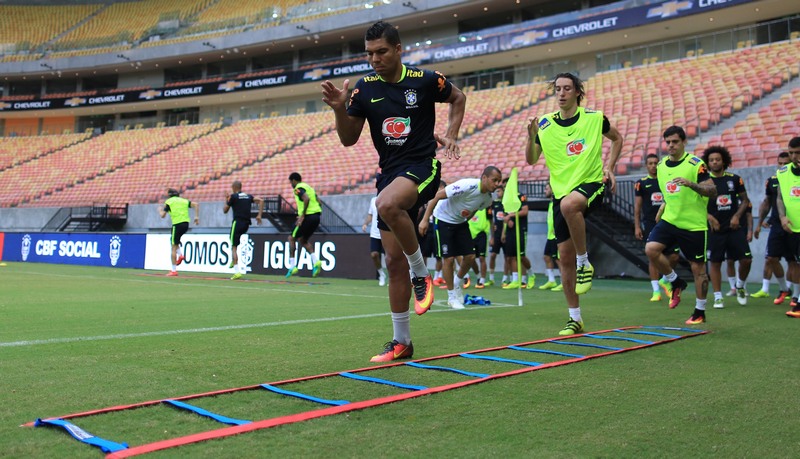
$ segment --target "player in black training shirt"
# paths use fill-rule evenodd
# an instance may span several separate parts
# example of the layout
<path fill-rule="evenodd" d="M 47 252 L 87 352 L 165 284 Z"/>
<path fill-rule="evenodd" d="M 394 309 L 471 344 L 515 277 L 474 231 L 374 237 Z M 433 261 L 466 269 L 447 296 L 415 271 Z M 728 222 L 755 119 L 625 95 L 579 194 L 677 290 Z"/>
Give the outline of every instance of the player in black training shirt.
<path fill-rule="evenodd" d="M 779 190 L 777 175 L 773 174 L 766 180 L 765 189 L 765 197 L 759 207 L 759 222 L 754 231 L 754 237 L 758 239 L 762 228 L 769 229 L 766 251 L 766 256 L 763 271 L 762 289 L 750 296 L 757 298 L 769 297 L 769 289 L 770 279 L 774 273 L 779 285 L 780 290 L 773 304 L 782 304 L 787 297 L 792 297 L 786 284 L 785 272 L 780 260 L 783 256 L 787 261 L 790 270 L 797 269 L 794 259 L 790 254 L 787 234 L 782 228 L 776 204 L 777 197 Z M 778 155 L 777 162 L 778 168 L 790 163 L 789 152 L 782 152 Z"/>
<path fill-rule="evenodd" d="M 440 164 L 436 159 L 437 144 L 442 144 L 445 157 L 457 159 L 461 156 L 457 139 L 466 104 L 466 96 L 440 73 L 405 66 L 401 61 L 402 46 L 397 28 L 381 20 L 369 28 L 365 36 L 365 45 L 368 61 L 374 71 L 360 79 L 348 99 L 349 80 L 345 80 L 341 89 L 328 80 L 322 83 L 323 100 L 334 110 L 337 132 L 343 145 L 352 146 L 359 140 L 365 122 L 369 123 L 373 144 L 378 152 L 381 171 L 377 179 L 378 198 L 376 202 L 389 275 L 389 296 L 394 332 L 393 340 L 387 343 L 382 353 L 373 357 L 371 361 L 382 362 L 411 357 L 413 353 L 409 329 L 408 304 L 413 287 L 416 314 L 422 314 L 428 310 L 433 301 L 433 283 L 419 248 L 414 221 L 419 207 L 436 195 L 441 174 Z M 435 106 L 437 102 L 450 104 L 447 132 L 443 135 L 435 134 Z M 408 282 L 409 267 L 412 273 L 412 281 Z"/>
<path fill-rule="evenodd" d="M 727 258 L 739 261 L 739 272 L 736 282 L 737 300 L 742 306 L 748 302 L 744 286 L 751 267 L 752 256 L 747 239 L 747 229 L 745 213 L 749 202 L 743 180 L 740 176 L 726 171 L 732 162 L 729 150 L 720 146 L 711 146 L 703 151 L 703 160 L 707 165 L 717 190 L 716 199 L 710 199 L 708 203 L 708 218 L 710 230 L 708 240 L 710 275 L 714 293 L 714 308 L 724 308 L 721 286 L 721 262 Z"/>
<path fill-rule="evenodd" d="M 230 238 L 232 257 L 232 261 L 230 267 L 234 267 L 234 273 L 231 279 L 235 280 L 242 277 L 246 267 L 239 267 L 238 247 L 240 242 L 241 236 L 247 233 L 251 222 L 251 213 L 252 203 L 255 202 L 259 204 L 258 213 L 256 219 L 259 226 L 262 222 L 262 216 L 264 203 L 262 199 L 243 192 L 241 182 L 237 180 L 233 182 L 231 187 L 233 193 L 226 199 L 226 203 L 222 211 L 227 214 L 230 209 L 233 208 L 233 219 L 230 234 Z"/>

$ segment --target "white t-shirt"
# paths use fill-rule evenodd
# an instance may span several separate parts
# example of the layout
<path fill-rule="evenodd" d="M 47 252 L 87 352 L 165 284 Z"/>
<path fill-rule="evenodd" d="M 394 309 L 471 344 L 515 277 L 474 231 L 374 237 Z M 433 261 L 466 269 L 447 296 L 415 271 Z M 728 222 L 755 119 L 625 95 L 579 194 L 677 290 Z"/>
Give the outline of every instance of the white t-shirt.
<path fill-rule="evenodd" d="M 368 214 L 371 216 L 370 238 L 381 239 L 381 235 L 380 231 L 378 227 L 378 214 L 376 206 L 376 197 L 372 197 L 370 202 Z"/>
<path fill-rule="evenodd" d="M 433 216 L 445 222 L 453 224 L 465 223 L 473 213 L 479 210 L 488 208 L 491 204 L 493 199 L 490 192 L 480 193 L 480 179 L 462 179 L 449 185 L 445 188 L 447 199 L 440 200 L 437 204 L 433 212 Z"/>

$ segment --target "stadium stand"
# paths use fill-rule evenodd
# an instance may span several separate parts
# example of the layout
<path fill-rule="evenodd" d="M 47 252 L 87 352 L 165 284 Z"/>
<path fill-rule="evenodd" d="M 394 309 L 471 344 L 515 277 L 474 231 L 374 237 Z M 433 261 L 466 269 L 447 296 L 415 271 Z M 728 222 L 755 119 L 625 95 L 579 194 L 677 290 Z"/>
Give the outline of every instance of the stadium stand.
<path fill-rule="evenodd" d="M 41 6 L 0 5 L 0 43 L 12 43 L 16 44 L 17 51 L 31 51 L 66 32 L 82 20 L 102 8 L 100 4 L 86 4 L 84 5 L 63 5 Z M 8 61 L 13 61 L 12 56 L 6 56 Z"/>
<path fill-rule="evenodd" d="M 48 195 L 85 181 L 164 150 L 191 140 L 219 128 L 219 124 L 202 124 L 153 129 L 146 129 L 127 131 L 112 131 L 88 140 L 4 170 L 0 172 L 0 206 L 15 206 L 32 200 L 38 197 Z"/>
<path fill-rule="evenodd" d="M 51 153 L 77 143 L 86 140 L 91 134 L 85 133 L 83 134 L 52 135 L 17 137 L 0 137 L 0 171 Z"/>

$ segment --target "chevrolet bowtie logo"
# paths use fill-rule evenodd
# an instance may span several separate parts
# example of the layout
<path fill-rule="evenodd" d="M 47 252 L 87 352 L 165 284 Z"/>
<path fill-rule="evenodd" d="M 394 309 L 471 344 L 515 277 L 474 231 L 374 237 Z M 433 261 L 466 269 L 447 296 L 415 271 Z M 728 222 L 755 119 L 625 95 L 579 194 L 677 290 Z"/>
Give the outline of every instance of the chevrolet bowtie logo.
<path fill-rule="evenodd" d="M 0 111 L 3 110 L 7 109 L 12 107 L 12 104 L 4 102 L 0 102 Z"/>
<path fill-rule="evenodd" d="M 321 68 L 317 68 L 312 70 L 305 73 L 302 79 L 311 80 L 317 80 L 330 75 L 331 71 L 328 69 Z"/>
<path fill-rule="evenodd" d="M 75 107 L 86 103 L 86 98 L 74 97 L 65 101 L 65 106 Z"/>
<path fill-rule="evenodd" d="M 660 6 L 649 9 L 646 17 L 651 18 L 655 17 L 666 18 L 672 17 L 678 15 L 679 12 L 693 8 L 692 7 L 692 1 L 671 1 L 661 4 Z"/>
<path fill-rule="evenodd" d="M 218 90 L 222 91 L 229 92 L 242 87 L 242 83 L 238 81 L 234 81 L 232 80 L 221 84 L 218 86 Z"/>
<path fill-rule="evenodd" d="M 157 90 L 150 90 L 140 93 L 139 98 L 139 99 L 150 100 L 151 100 L 162 95 L 162 92 Z"/>

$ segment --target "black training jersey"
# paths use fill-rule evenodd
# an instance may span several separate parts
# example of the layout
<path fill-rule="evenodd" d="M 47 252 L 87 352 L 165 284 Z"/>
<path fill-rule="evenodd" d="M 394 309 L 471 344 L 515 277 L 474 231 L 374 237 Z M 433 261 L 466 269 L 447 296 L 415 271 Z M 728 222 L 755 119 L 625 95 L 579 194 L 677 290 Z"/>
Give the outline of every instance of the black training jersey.
<path fill-rule="evenodd" d="M 730 227 L 730 221 L 733 216 L 738 211 L 741 193 L 746 193 L 745 186 L 743 180 L 740 176 L 726 171 L 721 177 L 711 176 L 717 190 L 717 196 L 715 200 L 709 200 L 708 207 L 708 213 L 713 216 L 719 221 L 720 227 L 719 232 L 729 231 Z"/>
<path fill-rule="evenodd" d="M 346 113 L 351 116 L 365 118 L 368 122 L 373 143 L 379 154 L 379 166 L 383 174 L 393 174 L 405 166 L 424 162 L 436 157 L 437 142 L 434 137 L 435 119 L 435 103 L 447 101 L 452 91 L 452 85 L 443 75 L 437 72 L 404 66 L 401 80 L 396 83 L 389 83 L 373 72 L 362 78 L 357 82 L 350 98 L 350 103 Z"/>
<path fill-rule="evenodd" d="M 770 225 L 780 225 L 780 217 L 777 210 L 776 203 L 779 190 L 778 180 L 776 174 L 767 179 L 765 187 L 765 196 L 769 199 L 770 213 L 767 220 Z"/>
<path fill-rule="evenodd" d="M 251 212 L 253 200 L 253 196 L 243 192 L 231 194 L 226 204 L 231 207 L 233 211 L 233 220 L 245 220 L 250 222 L 251 218 Z"/>
<path fill-rule="evenodd" d="M 504 208 L 503 204 L 501 200 L 494 200 L 488 210 L 487 216 L 490 220 L 491 228 L 492 233 L 498 236 L 501 234 L 503 226 L 505 214 Z"/>
<path fill-rule="evenodd" d="M 657 178 L 648 176 L 640 179 L 635 183 L 635 196 L 642 198 L 641 217 L 641 222 L 645 224 L 649 223 L 654 224 L 657 213 L 663 201 L 663 196 Z"/>

